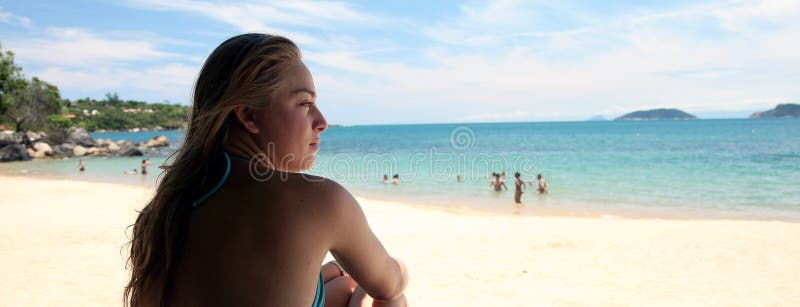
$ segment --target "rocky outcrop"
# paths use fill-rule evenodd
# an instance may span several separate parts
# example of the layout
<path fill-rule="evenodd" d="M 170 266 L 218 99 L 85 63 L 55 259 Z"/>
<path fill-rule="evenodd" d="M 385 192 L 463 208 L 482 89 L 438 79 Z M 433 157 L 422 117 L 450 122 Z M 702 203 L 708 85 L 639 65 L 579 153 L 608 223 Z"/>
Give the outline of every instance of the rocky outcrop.
<path fill-rule="evenodd" d="M 72 156 L 79 157 L 86 155 L 88 151 L 86 148 L 80 145 L 77 145 L 73 147 L 72 152 Z"/>
<path fill-rule="evenodd" d="M 18 144 L 11 144 L 3 146 L 0 150 L 0 162 L 19 161 L 23 161 L 30 160 L 31 158 L 26 149 L 24 145 Z"/>
<path fill-rule="evenodd" d="M 64 143 L 69 143 L 79 145 L 85 147 L 91 147 L 95 146 L 95 141 L 84 128 L 78 128 L 73 131 L 69 135 Z"/>
<path fill-rule="evenodd" d="M 168 140 L 167 140 L 166 136 L 160 135 L 162 136 L 157 136 L 148 141 L 146 144 L 147 147 L 160 147 L 169 146 Z"/>
<path fill-rule="evenodd" d="M 53 144 L 51 139 L 48 139 L 46 134 L 39 132 L 26 132 L 0 131 L 0 149 L 2 153 L 0 157 L 0 162 L 48 158 L 95 156 L 140 156 L 161 153 L 159 149 L 170 145 L 165 135 L 157 136 L 145 142 L 115 141 L 108 139 L 101 139 L 95 140 L 83 129 L 78 128 L 71 132 L 63 144 Z"/>
<path fill-rule="evenodd" d="M 28 131 L 23 133 L 23 143 L 28 144 L 32 144 L 36 142 L 43 140 L 46 136 L 47 135 L 43 132 L 38 132 L 40 133 Z"/>
<path fill-rule="evenodd" d="M 8 130 L 4 131 L 0 131 L 0 147 L 2 147 L 6 145 L 14 144 L 18 144 L 22 143 L 23 139 L 22 138 L 22 134 L 16 133 L 12 131 Z"/>
<path fill-rule="evenodd" d="M 48 144 L 43 142 L 37 142 L 33 144 L 31 148 L 33 149 L 34 153 L 31 157 L 38 158 L 42 158 L 46 156 L 52 156 L 53 151 L 52 147 Z"/>
<path fill-rule="evenodd" d="M 129 144 L 126 144 L 119 150 L 118 155 L 123 156 L 143 156 L 143 154 L 141 150 L 137 147 Z"/>

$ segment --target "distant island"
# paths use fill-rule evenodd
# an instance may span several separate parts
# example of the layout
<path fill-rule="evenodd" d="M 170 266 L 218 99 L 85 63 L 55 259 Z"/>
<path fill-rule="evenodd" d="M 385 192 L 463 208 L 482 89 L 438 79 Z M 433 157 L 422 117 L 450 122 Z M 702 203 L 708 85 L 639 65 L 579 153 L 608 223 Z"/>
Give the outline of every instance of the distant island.
<path fill-rule="evenodd" d="M 594 116 L 586 120 L 589 121 L 607 121 L 608 119 L 603 116 L 599 115 L 595 116 Z"/>
<path fill-rule="evenodd" d="M 693 115 L 677 109 L 654 109 L 650 110 L 637 111 L 626 114 L 615 119 L 615 121 L 630 121 L 653 120 L 682 120 L 697 119 L 697 117 Z"/>
<path fill-rule="evenodd" d="M 754 119 L 769 118 L 800 118 L 800 104 L 778 104 L 775 108 L 767 111 L 753 113 L 750 117 Z"/>

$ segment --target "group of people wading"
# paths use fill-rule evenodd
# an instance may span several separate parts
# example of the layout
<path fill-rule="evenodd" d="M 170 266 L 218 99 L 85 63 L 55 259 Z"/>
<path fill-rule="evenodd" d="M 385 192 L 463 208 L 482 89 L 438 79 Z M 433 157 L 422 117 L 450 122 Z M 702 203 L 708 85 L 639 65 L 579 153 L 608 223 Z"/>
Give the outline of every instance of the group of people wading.
<path fill-rule="evenodd" d="M 496 191 L 508 190 L 505 184 L 505 179 L 506 175 L 503 171 L 502 173 L 492 173 L 492 178 L 490 182 L 490 186 Z M 525 181 L 521 178 L 521 174 L 517 171 L 514 175 L 515 179 L 515 203 L 520 204 L 522 195 L 526 189 L 526 185 Z M 537 174 L 537 178 L 538 186 L 537 191 L 541 194 L 548 192 L 547 184 L 541 174 Z M 535 185 L 533 181 L 529 181 L 530 187 Z"/>

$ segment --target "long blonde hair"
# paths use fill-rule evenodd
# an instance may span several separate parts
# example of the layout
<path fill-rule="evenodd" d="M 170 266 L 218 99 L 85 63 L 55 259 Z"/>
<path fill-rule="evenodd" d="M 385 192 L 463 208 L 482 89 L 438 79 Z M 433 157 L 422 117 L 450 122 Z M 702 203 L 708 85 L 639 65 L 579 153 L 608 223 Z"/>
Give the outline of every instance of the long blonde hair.
<path fill-rule="evenodd" d="M 220 154 L 230 125 L 235 124 L 232 113 L 233 108 L 241 105 L 263 108 L 269 105 L 289 66 L 301 60 L 300 50 L 292 41 L 284 37 L 261 34 L 243 34 L 226 40 L 212 52 L 204 64 L 196 82 L 188 127 L 183 144 L 169 159 L 173 162 L 166 166 L 154 196 L 138 215 L 133 227 L 128 264 L 131 270 L 131 278 L 124 291 L 124 303 L 129 306 L 141 306 L 144 296 L 157 298 L 162 306 L 168 302 L 173 276 L 186 236 L 192 210 L 191 202 L 199 196 L 196 191 L 210 162 Z M 152 285 L 161 285 L 157 290 Z"/>

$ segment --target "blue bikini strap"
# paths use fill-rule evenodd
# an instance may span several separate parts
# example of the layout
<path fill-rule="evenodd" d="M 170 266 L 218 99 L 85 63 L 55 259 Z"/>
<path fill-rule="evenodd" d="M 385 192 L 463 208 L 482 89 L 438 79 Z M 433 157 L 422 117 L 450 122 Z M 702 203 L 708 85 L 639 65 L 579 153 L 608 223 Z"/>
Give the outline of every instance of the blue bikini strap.
<path fill-rule="evenodd" d="M 228 156 L 233 160 L 246 161 L 250 161 L 250 159 L 232 154 Z"/>
<path fill-rule="evenodd" d="M 231 166 L 231 159 L 229 155 L 225 152 L 223 152 L 224 158 L 225 156 L 226 167 L 223 175 L 219 182 L 208 192 L 198 199 L 192 203 L 192 207 L 195 208 L 205 201 L 210 197 L 218 190 L 219 190 L 224 183 L 228 178 L 230 174 Z"/>

